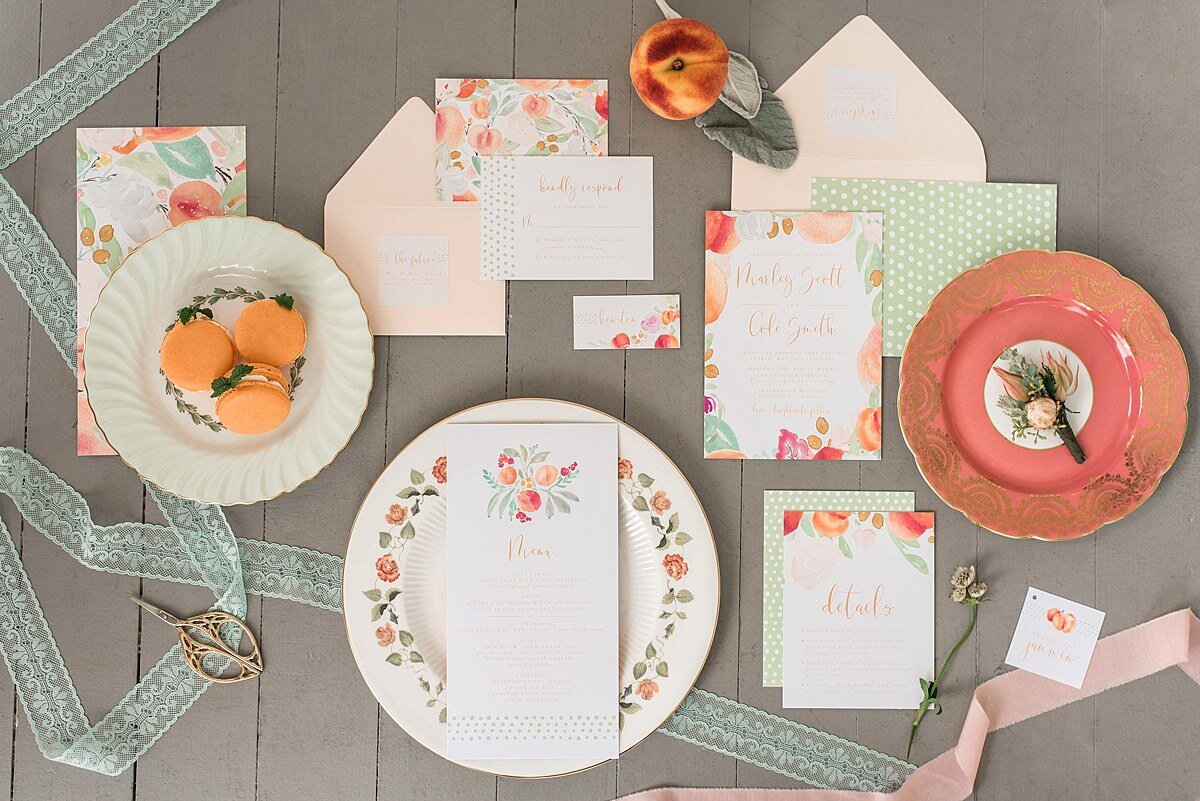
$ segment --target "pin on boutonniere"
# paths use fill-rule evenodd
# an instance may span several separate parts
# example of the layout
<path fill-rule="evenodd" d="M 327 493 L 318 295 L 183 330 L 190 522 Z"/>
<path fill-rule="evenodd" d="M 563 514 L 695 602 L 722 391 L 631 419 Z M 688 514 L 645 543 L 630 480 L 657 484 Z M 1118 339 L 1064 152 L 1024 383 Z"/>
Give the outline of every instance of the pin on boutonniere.
<path fill-rule="evenodd" d="M 943 707 L 937 697 L 941 682 L 953 658 L 972 633 L 977 621 L 978 606 L 983 602 L 988 588 L 986 583 L 978 580 L 975 566 L 957 566 L 952 575 L 950 601 L 967 607 L 969 611 L 969 620 L 966 630 L 949 652 L 932 681 L 921 677 L 919 682 L 923 695 L 910 729 L 906 759 L 910 757 L 917 730 L 927 711 L 932 708 L 940 716 Z"/>
<path fill-rule="evenodd" d="M 1041 363 L 1032 363 L 1013 348 L 1009 348 L 1001 353 L 1001 359 L 1008 362 L 1009 370 L 993 366 L 993 370 L 1002 380 L 1005 392 L 997 400 L 997 404 L 1012 420 L 1012 439 L 1032 438 L 1035 442 L 1045 438 L 1047 431 L 1056 431 L 1077 464 L 1087 459 L 1067 418 L 1068 408 L 1065 401 L 1078 389 L 1080 371 L 1078 366 L 1072 367 L 1068 356 L 1060 352 L 1057 356 L 1043 352 Z"/>

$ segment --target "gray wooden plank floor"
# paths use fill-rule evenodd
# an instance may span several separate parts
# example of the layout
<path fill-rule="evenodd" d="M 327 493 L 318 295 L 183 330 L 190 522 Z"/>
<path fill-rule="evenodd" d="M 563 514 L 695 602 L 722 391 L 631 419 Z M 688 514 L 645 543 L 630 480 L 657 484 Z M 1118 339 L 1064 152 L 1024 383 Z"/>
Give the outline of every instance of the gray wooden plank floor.
<path fill-rule="evenodd" d="M 605 77 L 611 82 L 611 152 L 654 155 L 656 162 L 656 279 L 652 282 L 512 283 L 509 290 L 509 339 L 377 338 L 377 377 L 369 411 L 347 452 L 315 481 L 274 502 L 229 511 L 237 533 L 341 552 L 360 499 L 389 457 L 426 426 L 463 406 L 501 397 L 550 396 L 587 403 L 624 418 L 659 442 L 695 484 L 713 523 L 722 560 L 723 603 L 718 638 L 700 685 L 779 713 L 779 691 L 761 688 L 761 492 L 767 488 L 915 489 L 919 507 L 939 512 L 939 588 L 956 562 L 978 561 L 993 590 L 970 650 L 960 656 L 942 693 L 946 714 L 925 723 L 913 758 L 922 762 L 954 743 L 974 684 L 998 674 L 1025 588 L 1032 583 L 1104 609 L 1109 633 L 1200 599 L 1200 530 L 1194 505 L 1200 483 L 1195 432 L 1157 494 L 1132 517 L 1080 542 L 1056 545 L 1008 541 L 982 532 L 935 499 L 902 444 L 892 395 L 885 410 L 885 456 L 881 464 L 705 463 L 700 454 L 701 211 L 729 203 L 729 154 L 686 123 L 669 123 L 648 112 L 630 91 L 625 67 L 633 39 L 660 16 L 651 0 L 441 0 L 225 0 L 210 15 L 78 119 L 80 125 L 247 124 L 251 210 L 321 239 L 323 196 L 399 106 L 413 94 L 430 101 L 437 76 Z M 1058 183 L 1060 246 L 1108 259 L 1158 298 L 1187 350 L 1200 340 L 1197 211 L 1200 207 L 1200 3 L 1135 0 L 675 0 L 679 12 L 706 20 L 776 86 L 856 13 L 873 16 L 982 134 L 992 179 Z M 358 675 L 337 616 L 285 602 L 253 599 L 249 611 L 273 666 L 258 682 L 209 691 L 133 770 L 111 779 L 49 762 L 40 756 L 6 674 L 0 683 L 0 794 L 15 799 L 455 799 L 601 799 L 658 785 L 796 786 L 776 775 L 657 734 L 613 765 L 547 782 L 500 781 L 440 761 L 408 738 L 378 707 Z M 1015 727 L 990 738 L 975 798 L 1184 799 L 1200 796 L 1200 689 L 1170 672 Z M 172 633 L 143 619 L 125 596 L 141 591 L 175 606 L 206 603 L 203 592 L 85 571 L 21 523 L 8 504 L 1 505 L 89 714 L 98 719 L 170 644 Z M 157 519 L 136 477 L 113 458 L 74 458 L 74 393 L 71 377 L 10 283 L 0 283 L 0 443 L 22 446 L 81 490 L 99 521 Z M 0 95 L 8 97 L 121 12 L 130 0 L 0 0 Z M 569 312 L 572 294 L 623 292 L 682 292 L 686 327 L 679 353 L 576 353 L 570 349 Z M 5 173 L 66 254 L 73 251 L 73 127 L 61 131 Z M 900 712 L 788 711 L 787 716 L 902 756 L 908 715 Z M 957 607 L 938 604 L 938 648 L 956 639 L 963 621 Z M 898 360 L 888 359 L 885 382 L 895 388 Z"/>

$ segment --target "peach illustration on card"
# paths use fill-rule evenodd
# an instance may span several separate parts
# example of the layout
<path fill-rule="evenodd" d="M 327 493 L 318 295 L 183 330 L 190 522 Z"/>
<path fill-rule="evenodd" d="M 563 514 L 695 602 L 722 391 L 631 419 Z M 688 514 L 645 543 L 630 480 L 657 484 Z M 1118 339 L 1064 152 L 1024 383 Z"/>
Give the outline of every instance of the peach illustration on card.
<path fill-rule="evenodd" d="M 875 212 L 818 212 L 708 211 L 706 219 L 704 397 L 703 445 L 706 458 L 764 459 L 871 460 L 880 458 L 882 439 L 880 406 L 883 326 L 882 215 Z"/>

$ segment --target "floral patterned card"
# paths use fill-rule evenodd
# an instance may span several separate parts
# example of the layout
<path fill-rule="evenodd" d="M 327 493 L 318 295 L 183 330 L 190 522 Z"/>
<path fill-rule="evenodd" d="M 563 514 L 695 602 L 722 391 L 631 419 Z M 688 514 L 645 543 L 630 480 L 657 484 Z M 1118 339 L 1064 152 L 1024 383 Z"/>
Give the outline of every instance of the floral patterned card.
<path fill-rule="evenodd" d="M 1104 612 L 1030 586 L 1004 663 L 1079 689 L 1082 688 L 1105 617 Z"/>
<path fill-rule="evenodd" d="M 435 132 L 436 144 L 436 198 L 441 201 L 475 202 L 480 198 L 480 160 L 488 156 L 607 155 L 608 146 L 608 93 L 606 80 L 524 79 L 444 79 L 437 79 Z"/>
<path fill-rule="evenodd" d="M 680 345 L 681 320 L 679 294 L 661 295 L 574 296 L 573 302 L 574 349 L 678 349 Z"/>
<path fill-rule="evenodd" d="M 834 511 L 786 510 L 784 514 L 784 580 L 783 707 L 792 708 L 916 709 L 924 695 L 919 681 L 934 676 L 934 513 L 906 511 Z"/>
<path fill-rule="evenodd" d="M 794 510 L 831 511 L 851 509 L 856 512 L 866 510 L 910 511 L 914 509 L 915 497 L 913 492 L 826 490 L 765 490 L 763 504 L 763 687 L 781 687 L 783 680 L 783 633 L 784 541 L 797 529 L 799 521 Z"/>
<path fill-rule="evenodd" d="M 77 389 L 77 454 L 82 455 L 110 455 L 114 453 L 99 430 L 85 396 L 82 352 L 90 315 L 107 277 L 133 248 L 170 227 L 189 220 L 209 216 L 246 215 L 246 143 L 244 126 L 214 127 L 77 128 L 76 166 L 78 314 L 79 367 Z"/>
<path fill-rule="evenodd" d="M 617 432 L 615 423 L 451 424 L 447 427 L 447 463 L 453 466 L 447 487 L 447 756 L 452 759 L 606 759 L 619 755 L 618 586 L 617 471 Z"/>
<path fill-rule="evenodd" d="M 875 212 L 828 212 L 708 211 L 706 219 L 704 413 L 703 444 L 706 458 L 757 459 L 875 460 L 880 457 L 881 441 L 882 215 Z"/>
<path fill-rule="evenodd" d="M 901 357 L 914 324 L 923 316 L 932 298 L 950 281 L 965 270 L 976 267 L 997 256 L 1017 250 L 1030 249 L 1055 250 L 1057 187 L 1053 185 L 948 181 L 910 181 L 813 178 L 811 189 L 813 209 L 877 210 L 885 214 L 886 268 L 888 279 L 884 302 L 888 325 L 884 336 L 883 355 Z"/>

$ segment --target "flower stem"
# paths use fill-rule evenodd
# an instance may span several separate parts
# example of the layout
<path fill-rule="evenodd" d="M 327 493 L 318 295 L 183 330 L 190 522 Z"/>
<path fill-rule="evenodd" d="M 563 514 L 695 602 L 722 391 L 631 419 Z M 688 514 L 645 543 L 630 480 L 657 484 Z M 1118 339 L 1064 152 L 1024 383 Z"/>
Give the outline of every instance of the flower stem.
<path fill-rule="evenodd" d="M 1085 461 L 1087 457 L 1078 441 L 1072 428 L 1066 417 L 1065 413 L 1061 413 L 1059 422 L 1060 424 L 1057 430 L 1061 439 L 1077 464 L 1081 464 Z"/>
<path fill-rule="evenodd" d="M 910 757 L 918 727 L 929 708 L 935 702 L 939 686 L 952 660 L 963 644 L 967 641 L 974 629 L 977 618 L 978 603 L 969 603 L 969 622 L 966 630 L 946 656 L 941 667 L 933 680 L 928 686 L 925 697 L 922 701 L 910 729 L 906 759 Z"/>

